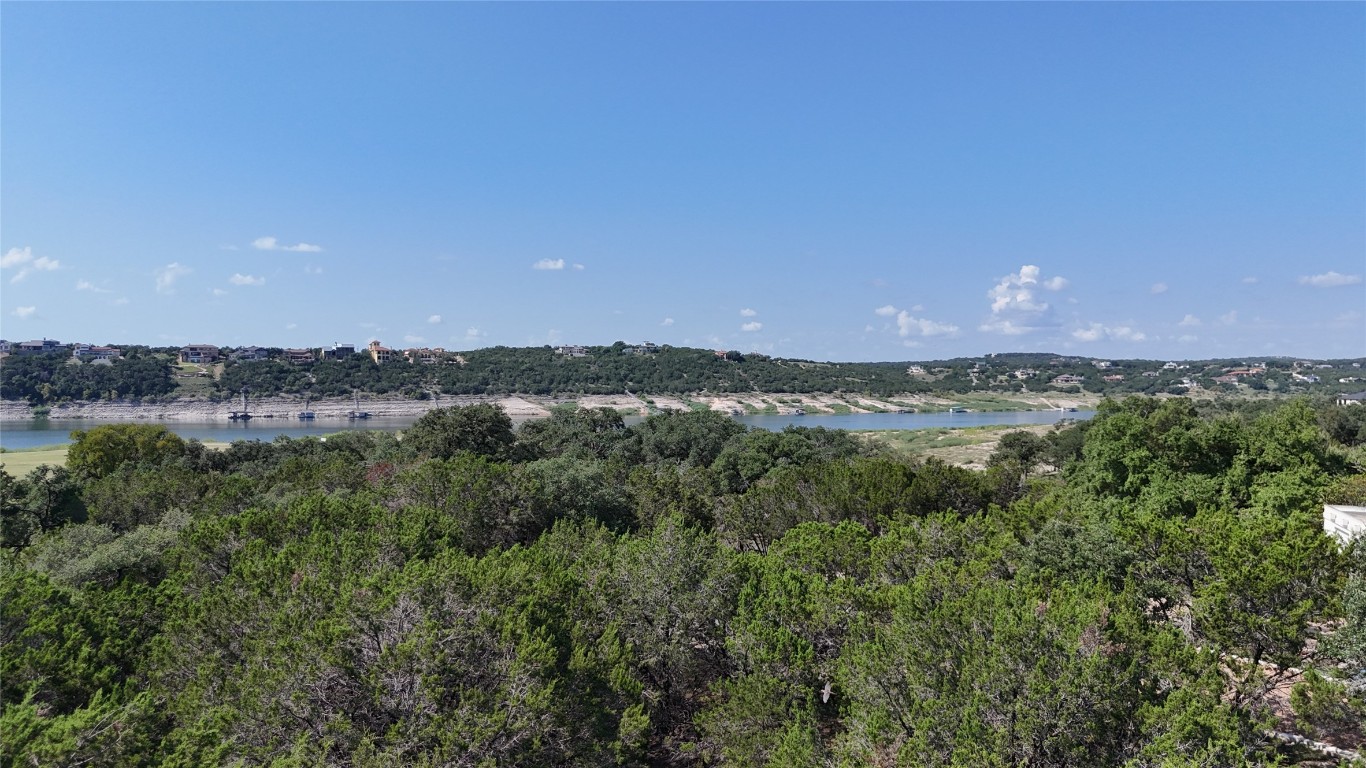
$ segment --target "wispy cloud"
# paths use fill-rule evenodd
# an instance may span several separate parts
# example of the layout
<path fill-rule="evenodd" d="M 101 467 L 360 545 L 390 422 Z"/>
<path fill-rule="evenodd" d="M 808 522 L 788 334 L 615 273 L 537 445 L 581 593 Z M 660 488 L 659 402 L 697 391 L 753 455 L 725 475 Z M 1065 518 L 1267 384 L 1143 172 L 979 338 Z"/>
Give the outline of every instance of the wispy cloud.
<path fill-rule="evenodd" d="M 957 334 L 959 330 L 957 326 L 914 316 L 908 311 L 899 309 L 892 305 L 886 305 L 873 310 L 876 315 L 887 317 L 895 316 L 899 335 L 903 338 L 912 337 L 927 337 Z M 916 304 L 917 311 L 921 308 Z"/>
<path fill-rule="evenodd" d="M 27 319 L 36 314 L 37 308 L 34 306 L 22 306 L 14 308 L 12 314 L 21 319 Z"/>
<path fill-rule="evenodd" d="M 574 263 L 572 266 L 573 269 L 577 271 L 581 271 L 585 269 L 585 265 L 578 263 Z"/>
<path fill-rule="evenodd" d="M 672 326 L 674 323 L 674 319 L 671 317 L 665 317 L 661 323 L 662 326 Z"/>
<path fill-rule="evenodd" d="M 1197 317 L 1192 314 L 1186 314 L 1182 320 L 1177 324 L 1181 326 L 1192 327 L 1202 325 L 1202 321 Z"/>
<path fill-rule="evenodd" d="M 1259 278 L 1255 276 L 1246 276 L 1241 279 L 1240 283 L 1247 285 L 1257 284 L 1259 282 Z"/>
<path fill-rule="evenodd" d="M 179 279 L 193 272 L 191 268 L 182 265 L 177 262 L 174 262 L 154 271 L 155 283 L 155 289 L 157 293 L 167 294 L 174 293 L 174 286 Z"/>
<path fill-rule="evenodd" d="M 75 290 L 80 291 L 86 291 L 96 293 L 108 293 L 112 292 L 108 289 L 101 288 L 86 280 L 78 280 L 75 287 Z"/>
<path fill-rule="evenodd" d="M 1072 337 L 1080 341 L 1089 342 L 1105 339 L 1109 340 L 1130 341 L 1138 342 L 1146 340 L 1147 335 L 1128 326 L 1116 326 L 1112 327 L 1093 322 L 1086 328 L 1078 328 L 1071 333 Z"/>
<path fill-rule="evenodd" d="M 1236 310 L 1232 310 L 1225 314 L 1220 316 L 1219 317 L 1219 321 L 1224 325 L 1233 325 L 1237 323 L 1238 319 L 1238 313 Z"/>
<path fill-rule="evenodd" d="M 758 315 L 757 311 L 751 308 L 744 308 L 739 311 L 739 314 L 743 317 L 754 317 Z"/>
<path fill-rule="evenodd" d="M 745 332 L 756 332 L 762 330 L 763 326 L 763 323 L 758 321 L 753 321 L 742 324 L 741 330 Z"/>
<path fill-rule="evenodd" d="M 472 326 L 467 329 L 465 333 L 464 340 L 467 343 L 478 343 L 487 336 L 487 332 L 481 328 L 476 326 Z"/>
<path fill-rule="evenodd" d="M 230 292 L 221 288 L 215 287 L 210 290 L 211 294 L 216 297 L 221 297 L 229 295 Z"/>
<path fill-rule="evenodd" d="M 442 324 L 442 316 L 438 314 L 433 314 L 428 317 L 426 322 L 433 325 Z"/>
<path fill-rule="evenodd" d="M 31 247 L 21 248 L 10 248 L 3 256 L 0 256 L 0 268 L 9 268 L 23 264 L 32 260 L 32 256 Z"/>
<path fill-rule="evenodd" d="M 1150 292 L 1153 294 L 1161 294 L 1168 291 L 1169 287 L 1165 282 L 1158 282 L 1151 285 Z"/>
<path fill-rule="evenodd" d="M 1018 272 L 1003 277 L 987 294 L 991 301 L 991 317 L 979 326 L 980 331 L 1010 335 L 1022 335 L 1056 323 L 1052 320 L 1049 303 L 1038 298 L 1036 289 L 1040 287 L 1054 291 L 1061 290 L 1069 284 L 1065 278 L 1053 277 L 1042 281 L 1040 267 L 1033 265 L 1023 265 Z"/>
<path fill-rule="evenodd" d="M 565 259 L 554 259 L 544 258 L 532 264 L 532 268 L 536 270 L 563 270 L 565 266 Z"/>
<path fill-rule="evenodd" d="M 234 285 L 243 286 L 260 286 L 265 284 L 266 278 L 258 276 L 246 275 L 248 274 L 235 273 L 229 278 L 229 282 Z"/>
<path fill-rule="evenodd" d="M 18 271 L 11 279 L 10 283 L 18 283 L 34 272 L 43 271 L 52 271 L 60 268 L 60 261 L 43 256 L 33 258 L 31 247 L 23 248 L 12 248 L 0 257 L 0 268 L 7 268 L 19 267 Z"/>
<path fill-rule="evenodd" d="M 273 251 L 282 251 L 312 253 L 323 252 L 323 247 L 303 242 L 293 245 L 286 245 L 279 242 L 275 236 L 265 236 L 252 241 L 252 246 L 258 250 Z"/>
<path fill-rule="evenodd" d="M 1363 279 L 1361 275 L 1345 275 L 1332 271 L 1321 274 L 1308 276 L 1302 276 L 1298 279 L 1300 284 L 1318 288 L 1326 288 L 1360 284 Z"/>
<path fill-rule="evenodd" d="M 319 275 L 323 274 L 324 270 L 321 266 L 311 265 L 305 265 L 305 273 L 311 275 Z"/>

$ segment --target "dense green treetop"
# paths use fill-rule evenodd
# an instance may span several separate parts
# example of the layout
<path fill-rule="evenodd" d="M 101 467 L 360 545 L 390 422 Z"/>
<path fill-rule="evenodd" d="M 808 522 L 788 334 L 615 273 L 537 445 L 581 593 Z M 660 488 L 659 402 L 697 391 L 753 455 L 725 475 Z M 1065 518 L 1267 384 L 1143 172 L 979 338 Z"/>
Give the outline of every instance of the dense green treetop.
<path fill-rule="evenodd" d="M 4 538 L 0 561 L 0 765 L 133 766 L 271 765 L 422 766 L 1212 766 L 1291 765 L 1315 757 L 1268 734 L 1290 729 L 1352 750 L 1366 745 L 1366 690 L 1362 689 L 1366 556 L 1324 535 L 1319 504 L 1361 484 L 1363 459 L 1324 405 L 1295 401 L 1231 408 L 1140 398 L 1105 403 L 1092 422 L 1002 441 L 984 471 L 881 454 L 851 434 L 818 429 L 757 432 L 711 412 L 661 413 L 627 427 L 613 411 L 564 409 L 517 429 L 492 405 L 438 409 L 401 435 L 361 432 L 315 439 L 239 442 L 219 451 L 132 424 L 81 432 L 71 468 L 0 477 Z"/>

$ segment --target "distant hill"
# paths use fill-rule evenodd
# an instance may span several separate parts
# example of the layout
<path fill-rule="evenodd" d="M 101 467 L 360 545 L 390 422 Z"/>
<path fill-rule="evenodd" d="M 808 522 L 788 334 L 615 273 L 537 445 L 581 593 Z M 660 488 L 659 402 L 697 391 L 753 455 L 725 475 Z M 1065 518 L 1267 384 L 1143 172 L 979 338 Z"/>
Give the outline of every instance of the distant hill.
<path fill-rule="evenodd" d="M 403 396 L 528 394 L 535 395 L 738 393 L 748 392 L 851 393 L 879 395 L 985 392 L 1086 392 L 1102 394 L 1182 394 L 1254 392 L 1333 394 L 1366 390 L 1366 359 L 1300 360 L 1289 358 L 1248 358 L 1189 361 L 1141 360 L 1105 360 L 1050 353 L 1010 353 L 917 362 L 839 363 L 777 358 L 759 353 L 617 343 L 609 346 L 495 347 L 456 353 L 436 349 L 395 352 L 391 360 L 377 364 L 366 351 L 338 359 L 318 360 L 320 350 L 293 350 L 293 363 L 285 350 L 267 349 L 267 359 L 237 361 L 224 349 L 225 360 L 202 367 L 199 374 L 173 373 L 176 349 L 129 346 L 127 357 L 100 366 L 73 360 L 68 352 L 6 357 L 0 364 L 0 397 L 40 404 L 66 401 L 126 398 L 227 397 L 246 388 L 255 395 L 308 394 L 318 397 L 348 396 L 353 392 Z"/>

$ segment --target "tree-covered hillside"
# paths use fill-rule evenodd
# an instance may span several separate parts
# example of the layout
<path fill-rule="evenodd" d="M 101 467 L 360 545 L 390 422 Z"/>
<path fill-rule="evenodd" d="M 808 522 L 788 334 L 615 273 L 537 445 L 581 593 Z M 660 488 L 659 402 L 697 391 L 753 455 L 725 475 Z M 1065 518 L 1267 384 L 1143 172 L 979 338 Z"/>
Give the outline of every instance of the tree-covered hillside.
<path fill-rule="evenodd" d="M 620 342 L 610 346 L 580 347 L 571 355 L 550 347 L 495 347 L 456 353 L 430 353 L 430 363 L 410 362 L 402 356 L 378 364 L 365 352 L 340 359 L 311 359 L 302 363 L 288 361 L 284 350 L 274 349 L 267 360 L 232 360 L 173 375 L 174 349 L 131 348 L 126 358 L 107 364 L 83 363 L 59 352 L 33 356 L 9 356 L 0 361 L 0 396 L 43 406 L 73 400 L 142 399 L 210 396 L 228 398 L 246 389 L 257 397 L 283 394 L 339 397 L 359 393 L 426 399 L 435 395 L 507 395 L 565 396 L 603 394 L 835 393 L 889 397 L 906 394 L 1027 393 L 1157 394 L 1192 395 L 1259 393 L 1329 395 L 1366 390 L 1363 360 L 1306 361 L 1283 359 L 1189 361 L 1105 360 L 1054 355 L 1013 353 L 927 362 L 833 363 L 777 358 L 762 354 L 665 346 L 629 346 Z"/>
<path fill-rule="evenodd" d="M 518 429 L 494 406 L 434 410 L 401 436 L 365 432 L 209 449 L 148 425 L 111 425 L 76 434 L 67 467 L 14 478 L 2 472 L 4 557 L 0 561 L 0 764 L 123 766 L 279 765 L 415 766 L 632 765 L 695 766 L 1231 766 L 1289 764 L 1323 757 L 1272 735 L 1287 730 L 1350 749 L 1366 743 L 1366 564 L 1361 547 L 1343 549 L 1321 532 L 1320 503 L 1366 501 L 1362 453 L 1324 430 L 1356 415 L 1299 401 L 1200 410 L 1184 399 L 1107 401 L 1093 421 L 1003 441 L 986 472 L 878 455 L 851 434 L 815 429 L 755 432 L 713 412 L 659 414 L 627 428 L 616 413 L 564 408 Z"/>

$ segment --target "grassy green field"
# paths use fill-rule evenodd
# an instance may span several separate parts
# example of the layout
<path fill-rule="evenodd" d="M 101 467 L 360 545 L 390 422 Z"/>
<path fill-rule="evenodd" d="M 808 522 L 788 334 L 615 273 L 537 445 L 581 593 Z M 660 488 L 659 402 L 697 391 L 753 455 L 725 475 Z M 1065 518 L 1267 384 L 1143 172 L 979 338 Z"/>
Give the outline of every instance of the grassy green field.
<path fill-rule="evenodd" d="M 995 449 L 1000 437 L 1008 432 L 1024 430 L 1043 435 L 1052 429 L 1052 425 L 1002 425 L 965 428 L 932 428 L 913 430 L 878 430 L 856 431 L 856 436 L 903 456 L 934 457 L 951 464 L 982 466 Z"/>
<path fill-rule="evenodd" d="M 61 445 L 59 446 L 44 446 L 16 451 L 6 451 L 0 454 L 0 463 L 6 472 L 13 476 L 18 477 L 25 475 L 39 466 L 46 464 L 58 466 L 65 466 L 69 446 Z"/>

